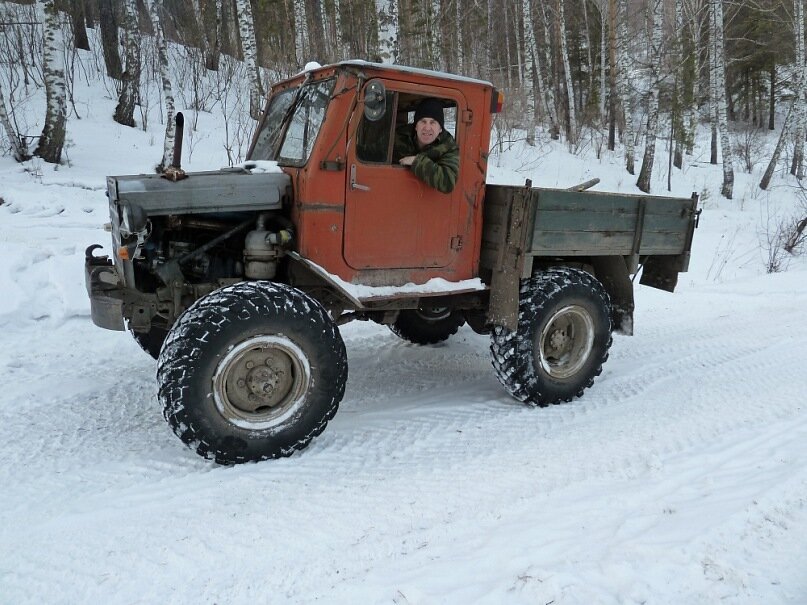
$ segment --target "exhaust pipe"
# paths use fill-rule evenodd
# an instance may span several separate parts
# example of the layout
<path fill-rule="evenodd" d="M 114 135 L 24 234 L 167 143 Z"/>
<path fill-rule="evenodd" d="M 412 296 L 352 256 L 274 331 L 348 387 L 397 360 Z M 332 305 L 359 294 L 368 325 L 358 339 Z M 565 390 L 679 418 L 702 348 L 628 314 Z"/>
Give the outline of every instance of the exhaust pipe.
<path fill-rule="evenodd" d="M 175 136 L 173 153 L 172 164 L 163 171 L 162 177 L 175 182 L 187 178 L 186 174 L 181 168 L 181 157 L 184 127 L 184 117 L 182 112 L 177 112 L 175 120 Z"/>

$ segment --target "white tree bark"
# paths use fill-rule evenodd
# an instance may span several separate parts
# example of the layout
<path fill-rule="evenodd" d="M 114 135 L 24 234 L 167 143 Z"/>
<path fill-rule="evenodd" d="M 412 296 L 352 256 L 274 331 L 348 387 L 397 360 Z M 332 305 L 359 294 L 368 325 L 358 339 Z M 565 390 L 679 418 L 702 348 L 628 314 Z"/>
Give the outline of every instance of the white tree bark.
<path fill-rule="evenodd" d="M 43 128 L 35 154 L 51 164 L 60 162 L 66 134 L 66 86 L 64 68 L 64 55 L 65 45 L 58 13 L 53 0 L 37 0 L 45 16 L 43 56 L 43 71 L 46 94 L 46 115 Z"/>
<path fill-rule="evenodd" d="M 379 31 L 378 33 L 379 47 L 379 53 L 383 62 L 395 64 L 399 61 L 400 52 L 399 37 L 400 39 L 398 4 L 398 0 L 376 0 L 376 7 Z"/>
<path fill-rule="evenodd" d="M 464 20 L 461 7 L 461 0 L 454 0 L 455 9 L 456 31 L 457 64 L 458 72 L 462 74 L 465 70 L 465 59 L 464 55 L 465 51 L 465 47 L 463 27 Z"/>
<path fill-rule="evenodd" d="M 651 89 L 648 96 L 647 123 L 645 150 L 642 165 L 637 183 L 637 187 L 642 191 L 649 193 L 651 188 L 651 181 L 655 155 L 655 148 L 657 136 L 659 105 L 660 81 L 659 65 L 661 57 L 663 6 L 663 0 L 651 0 L 652 27 L 650 57 L 649 56 L 650 67 Z"/>
<path fill-rule="evenodd" d="M 725 78 L 725 59 L 723 26 L 724 28 L 722 0 L 710 0 L 712 32 L 712 48 L 715 58 L 713 62 L 714 73 L 715 105 L 721 148 L 723 172 L 723 183 L 721 189 L 722 195 L 728 199 L 732 199 L 734 178 L 733 167 L 733 155 L 728 130 L 728 123 Z"/>
<path fill-rule="evenodd" d="M 157 172 L 161 172 L 173 163 L 173 152 L 175 137 L 175 106 L 168 66 L 168 53 L 160 14 L 162 10 L 162 0 L 151 0 L 150 14 L 155 34 L 155 43 L 163 97 L 166 114 L 166 126 L 164 140 L 162 160 L 157 167 Z"/>
<path fill-rule="evenodd" d="M 559 31 L 562 58 L 568 102 L 568 109 L 569 131 L 567 135 L 569 142 L 575 143 L 578 135 L 578 130 L 575 103 L 575 92 L 572 77 L 568 51 L 564 7 L 564 0 L 557 0 L 558 11 Z"/>
<path fill-rule="evenodd" d="M 303 67 L 308 60 L 308 30 L 306 16 L 305 0 L 293 0 L 295 36 L 295 52 L 297 61 L 299 67 Z"/>
<path fill-rule="evenodd" d="M 441 8 L 441 4 L 440 0 L 431 0 L 430 7 L 430 13 L 429 26 L 431 54 L 431 64 L 434 70 L 442 70 L 445 68 L 442 54 L 443 33 L 439 20 Z"/>
<path fill-rule="evenodd" d="M 336 46 L 339 50 L 339 55 L 336 60 L 340 60 L 349 59 L 350 51 L 344 31 L 342 22 L 341 9 L 341 0 L 333 0 L 333 5 L 335 14 Z"/>
<path fill-rule="evenodd" d="M 0 82 L 0 125 L 2 125 L 11 148 L 13 158 L 18 162 L 22 162 L 29 159 L 30 155 L 28 151 L 26 141 L 17 134 L 16 129 L 12 126 L 11 119 L 7 112 L 5 99 L 2 88 L 2 82 Z"/>
<path fill-rule="evenodd" d="M 523 85 L 526 91 L 527 111 L 526 121 L 527 135 L 527 143 L 532 146 L 535 142 L 535 132 L 538 121 L 538 105 L 536 97 L 536 84 L 533 78 L 533 73 L 536 72 L 536 80 L 541 78 L 538 67 L 537 54 L 537 46 L 534 31 L 531 0 L 522 0 L 522 9 L 524 28 L 525 55 L 523 81 Z"/>
<path fill-rule="evenodd" d="M 560 122 L 558 114 L 553 82 L 549 81 L 545 87 L 545 101 L 551 124 L 551 135 L 553 139 L 558 139 L 560 131 Z M 541 2 L 542 10 L 542 22 L 544 33 L 544 59 L 548 74 L 552 65 L 551 54 L 550 56 L 551 37 L 549 27 L 549 19 L 545 2 Z"/>
<path fill-rule="evenodd" d="M 136 0 L 124 0 L 125 16 L 124 20 L 125 42 L 125 68 L 121 82 L 121 89 L 113 120 L 123 125 L 135 127 L 134 109 L 139 97 L 141 66 L 141 54 L 140 50 L 141 40 L 138 21 L 137 4 Z"/>
<path fill-rule="evenodd" d="M 606 121 L 606 67 L 607 45 L 607 2 L 600 5 L 601 26 L 600 53 L 600 79 L 599 112 L 601 124 L 605 125 Z M 614 69 L 615 65 L 610 67 Z"/>
<path fill-rule="evenodd" d="M 807 124 L 807 107 L 803 93 L 804 86 L 802 81 L 805 64 L 805 45 L 803 0 L 794 0 L 794 11 L 793 15 L 794 23 L 795 55 L 796 73 L 798 74 L 796 88 L 803 92 L 795 97 L 796 103 L 794 110 L 795 123 L 793 131 L 793 138 L 794 148 L 791 169 L 791 174 L 795 174 L 799 180 L 804 177 L 804 150 L 805 128 Z"/>
<path fill-rule="evenodd" d="M 250 114 L 253 119 L 258 119 L 262 103 L 263 91 L 260 70 L 257 61 L 257 47 L 252 10 L 250 0 L 236 0 L 236 7 L 242 51 L 250 83 Z"/>
<path fill-rule="evenodd" d="M 627 23 L 627 0 L 619 0 L 618 15 L 619 29 L 618 44 L 618 53 L 617 86 L 622 105 L 624 121 L 623 142 L 625 153 L 626 170 L 630 175 L 635 173 L 634 161 L 635 155 L 632 100 L 631 65 L 629 51 L 629 41 Z"/>

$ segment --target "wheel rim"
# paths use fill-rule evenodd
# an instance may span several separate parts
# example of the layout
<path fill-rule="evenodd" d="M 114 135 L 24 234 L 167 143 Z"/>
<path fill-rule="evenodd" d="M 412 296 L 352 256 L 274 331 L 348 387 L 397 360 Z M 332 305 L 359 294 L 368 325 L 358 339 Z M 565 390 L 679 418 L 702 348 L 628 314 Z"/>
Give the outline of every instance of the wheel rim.
<path fill-rule="evenodd" d="M 577 305 L 569 305 L 555 312 L 546 323 L 539 337 L 538 349 L 540 354 L 539 361 L 541 368 L 554 379 L 564 379 L 574 375 L 583 367 L 589 358 L 593 348 L 594 338 L 594 323 L 590 314 L 586 309 Z"/>
<path fill-rule="evenodd" d="M 451 313 L 451 309 L 447 307 L 421 307 L 415 311 L 418 316 L 427 321 L 433 322 L 448 318 Z"/>
<path fill-rule="evenodd" d="M 226 420 L 240 427 L 255 430 L 273 427 L 293 414 L 302 406 L 311 382 L 311 372 L 307 357 L 295 343 L 283 336 L 262 335 L 250 338 L 231 349 L 217 366 L 213 378 L 213 396 L 218 410 Z"/>

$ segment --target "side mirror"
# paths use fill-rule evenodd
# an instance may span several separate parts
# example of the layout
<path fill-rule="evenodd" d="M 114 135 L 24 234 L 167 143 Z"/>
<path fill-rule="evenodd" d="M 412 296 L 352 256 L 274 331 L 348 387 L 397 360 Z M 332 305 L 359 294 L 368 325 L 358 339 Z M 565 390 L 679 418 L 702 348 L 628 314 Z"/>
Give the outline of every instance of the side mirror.
<path fill-rule="evenodd" d="M 366 85 L 364 93 L 364 115 L 367 120 L 372 121 L 376 121 L 382 118 L 386 111 L 386 93 L 384 85 L 382 81 L 376 79 L 371 81 Z"/>

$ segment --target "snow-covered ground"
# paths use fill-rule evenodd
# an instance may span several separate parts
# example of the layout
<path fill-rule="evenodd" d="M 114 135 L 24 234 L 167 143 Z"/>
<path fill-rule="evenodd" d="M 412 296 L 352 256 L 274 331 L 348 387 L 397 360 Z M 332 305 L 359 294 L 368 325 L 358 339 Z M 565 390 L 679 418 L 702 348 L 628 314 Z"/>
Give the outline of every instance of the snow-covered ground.
<path fill-rule="evenodd" d="M 183 446 L 164 422 L 156 399 L 155 364 L 127 335 L 93 327 L 83 282 L 83 249 L 93 243 L 109 244 L 104 175 L 149 171 L 161 154 L 158 120 L 146 132 L 117 126 L 110 120 L 114 102 L 76 85 L 82 119 L 68 122 L 69 166 L 0 160 L 0 603 L 348 603 L 352 604 L 519 603 L 807 603 L 807 262 L 795 257 L 783 273 L 766 274 L 766 227 L 798 206 L 796 182 L 779 175 L 770 194 L 757 190 L 758 175 L 737 174 L 735 201 L 719 198 L 720 170 L 697 155 L 673 175 L 673 194 L 706 193 L 690 266 L 673 295 L 637 285 L 636 335 L 616 338 L 603 374 L 579 401 L 544 409 L 529 408 L 507 397 L 488 362 L 488 339 L 465 328 L 442 346 L 418 347 L 404 343 L 383 327 L 359 323 L 342 328 L 351 366 L 347 390 L 337 416 L 308 449 L 287 459 L 228 468 L 208 463 Z M 619 156 L 570 155 L 563 147 L 544 143 L 534 150 L 516 148 L 491 160 L 490 181 L 564 187 L 599 176 L 598 190 L 634 192 L 634 178 L 621 170 Z M 224 165 L 221 125 L 204 114 L 189 171 Z M 666 194 L 666 159 L 658 159 L 654 193 Z"/>

